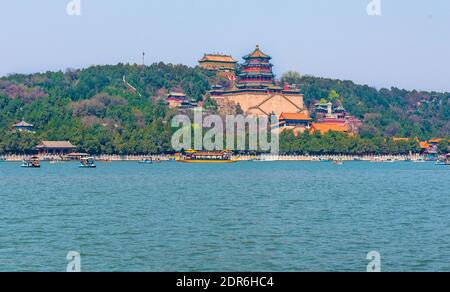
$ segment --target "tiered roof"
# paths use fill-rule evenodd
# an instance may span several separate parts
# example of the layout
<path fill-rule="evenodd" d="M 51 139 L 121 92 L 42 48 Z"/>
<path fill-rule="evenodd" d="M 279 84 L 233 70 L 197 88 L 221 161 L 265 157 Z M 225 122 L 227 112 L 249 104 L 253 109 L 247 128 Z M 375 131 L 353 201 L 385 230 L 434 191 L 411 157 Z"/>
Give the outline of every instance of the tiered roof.
<path fill-rule="evenodd" d="M 261 51 L 258 45 L 255 50 L 248 55 L 244 57 L 245 63 L 242 65 L 239 76 L 239 81 L 237 87 L 241 89 L 265 89 L 271 86 L 275 85 L 274 76 L 272 69 L 272 64 L 270 63 L 271 57 Z"/>
<path fill-rule="evenodd" d="M 271 60 L 272 58 L 272 57 L 264 53 L 260 50 L 260 47 L 261 46 L 257 45 L 255 50 L 250 54 L 244 57 L 244 59 L 247 59 L 258 58 Z"/>

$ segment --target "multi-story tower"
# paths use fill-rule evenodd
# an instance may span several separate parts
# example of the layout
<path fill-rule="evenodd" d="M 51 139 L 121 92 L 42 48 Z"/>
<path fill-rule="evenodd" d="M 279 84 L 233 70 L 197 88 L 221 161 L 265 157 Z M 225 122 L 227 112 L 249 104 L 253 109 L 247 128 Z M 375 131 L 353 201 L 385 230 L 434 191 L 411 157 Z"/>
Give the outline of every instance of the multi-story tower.
<path fill-rule="evenodd" d="M 272 70 L 273 65 L 270 63 L 271 57 L 261 51 L 259 46 L 257 46 L 254 52 L 244 57 L 245 63 L 241 67 L 239 72 L 238 79 L 237 87 L 240 89 L 265 89 L 275 85 L 275 77 Z"/>
<path fill-rule="evenodd" d="M 238 67 L 238 71 L 237 80 L 235 88 L 229 89 L 223 89 L 216 87 L 209 92 L 212 98 L 216 100 L 219 106 L 219 111 L 223 114 L 231 114 L 233 109 L 240 108 L 246 115 L 267 116 L 273 114 L 280 116 L 284 113 L 285 120 L 291 123 L 297 123 L 301 131 L 306 129 L 305 125 L 310 122 L 307 109 L 304 107 L 303 96 L 298 88 L 284 84 L 281 87 L 276 81 L 273 72 L 273 65 L 270 63 L 272 58 L 261 51 L 258 45 L 255 50 L 250 54 L 244 57 L 244 63 Z M 300 114 L 302 115 L 289 116 L 290 120 L 286 118 L 288 114 Z"/>

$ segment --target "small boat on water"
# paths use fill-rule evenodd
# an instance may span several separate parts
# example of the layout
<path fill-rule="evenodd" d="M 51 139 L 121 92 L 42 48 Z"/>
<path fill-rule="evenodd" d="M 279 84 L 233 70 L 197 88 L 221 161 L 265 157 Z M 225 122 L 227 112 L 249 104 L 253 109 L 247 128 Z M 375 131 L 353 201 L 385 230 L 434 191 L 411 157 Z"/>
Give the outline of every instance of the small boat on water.
<path fill-rule="evenodd" d="M 261 156 L 256 158 L 251 160 L 251 161 L 256 162 L 275 162 L 279 161 L 278 157 L 274 156 Z"/>
<path fill-rule="evenodd" d="M 441 158 L 436 161 L 436 165 L 445 166 L 450 166 L 450 154 L 445 155 L 447 156 Z"/>
<path fill-rule="evenodd" d="M 188 153 L 176 161 L 183 163 L 234 163 L 238 162 L 237 160 L 233 160 L 232 157 L 232 153 L 228 151 L 216 152 L 209 152 L 197 151 L 190 150 Z"/>
<path fill-rule="evenodd" d="M 339 165 L 337 166 L 344 165 L 344 161 L 339 159 L 338 160 L 334 160 L 333 163 L 335 165 Z"/>
<path fill-rule="evenodd" d="M 426 163 L 427 161 L 425 159 L 421 158 L 417 159 L 412 159 L 411 162 L 414 163 Z"/>
<path fill-rule="evenodd" d="M 85 158 L 82 158 L 80 161 L 81 163 L 79 167 L 82 168 L 96 168 L 96 166 L 95 161 L 93 157 L 89 157 Z"/>
<path fill-rule="evenodd" d="M 153 158 L 149 157 L 148 158 L 144 158 L 138 162 L 141 164 L 153 164 Z"/>
<path fill-rule="evenodd" d="M 40 162 L 38 157 L 33 157 L 29 159 L 24 159 L 21 166 L 23 168 L 39 168 L 41 167 Z"/>

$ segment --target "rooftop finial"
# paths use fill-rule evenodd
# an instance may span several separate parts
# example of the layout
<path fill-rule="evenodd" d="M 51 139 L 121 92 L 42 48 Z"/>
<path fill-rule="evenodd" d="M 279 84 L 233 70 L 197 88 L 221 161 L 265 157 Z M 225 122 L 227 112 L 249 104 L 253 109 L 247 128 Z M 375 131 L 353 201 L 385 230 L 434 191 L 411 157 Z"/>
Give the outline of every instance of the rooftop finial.
<path fill-rule="evenodd" d="M 260 48 L 259 44 L 257 44 L 256 47 L 257 50 L 261 49 Z"/>

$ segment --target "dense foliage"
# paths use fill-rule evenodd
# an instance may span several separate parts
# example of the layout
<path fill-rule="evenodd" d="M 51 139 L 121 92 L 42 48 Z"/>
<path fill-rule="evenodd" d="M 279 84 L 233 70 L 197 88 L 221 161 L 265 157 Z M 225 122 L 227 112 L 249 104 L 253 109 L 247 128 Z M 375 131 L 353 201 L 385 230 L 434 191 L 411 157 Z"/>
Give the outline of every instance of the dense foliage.
<path fill-rule="evenodd" d="M 184 91 L 191 100 L 201 100 L 212 84 L 221 83 L 210 73 L 199 68 L 159 63 L 147 67 L 134 65 L 94 66 L 81 70 L 68 70 L 64 72 L 50 72 L 28 75 L 12 75 L 0 79 L 0 153 L 31 153 L 34 146 L 41 140 L 69 140 L 79 147 L 78 151 L 84 151 L 94 154 L 141 154 L 171 152 L 170 139 L 174 130 L 170 128 L 170 118 L 177 113 L 169 110 L 163 100 L 169 91 Z M 290 72 L 283 77 L 288 83 L 297 83 L 305 95 L 306 105 L 311 106 L 322 99 L 332 100 L 345 106 L 350 113 L 363 119 L 365 123 L 360 137 L 349 137 L 332 133 L 322 136 L 294 135 L 287 131 L 281 138 L 281 148 L 284 153 L 404 153 L 416 148 L 416 142 L 403 144 L 393 143 L 389 137 L 398 136 L 424 139 L 450 136 L 450 94 L 409 91 L 394 88 L 377 90 L 371 87 L 357 85 L 352 82 L 302 76 L 295 72 Z M 12 125 L 22 120 L 34 124 L 36 133 L 20 133 L 12 130 Z M 217 110 L 217 104 L 208 98 L 203 105 L 208 110 Z"/>
<path fill-rule="evenodd" d="M 380 136 L 417 138 L 424 140 L 440 137 L 450 136 L 450 93 L 424 92 L 402 90 L 397 88 L 385 89 L 380 90 L 367 86 L 358 85 L 350 81 L 344 81 L 305 76 L 298 80 L 298 84 L 305 96 L 305 102 L 310 105 L 323 99 L 334 100 L 343 105 L 351 114 L 363 119 L 365 124 L 360 133 L 362 137 L 371 138 Z"/>
<path fill-rule="evenodd" d="M 93 154 L 141 154 L 166 152 L 171 150 L 170 141 L 172 130 L 167 122 L 173 114 L 162 101 L 169 90 L 182 90 L 192 99 L 200 100 L 209 88 L 209 73 L 197 68 L 193 69 L 182 65 L 168 65 L 160 63 L 147 67 L 121 64 L 114 66 L 95 66 L 82 70 L 68 70 L 64 72 L 48 72 L 43 74 L 23 75 L 14 75 L 0 79 L 0 153 L 30 153 L 40 140 L 69 140 L 83 151 Z M 12 131 L 12 125 L 22 119 L 35 125 L 36 133 L 21 133 Z"/>
<path fill-rule="evenodd" d="M 311 135 L 306 132 L 296 137 L 292 131 L 286 131 L 281 134 L 280 141 L 280 150 L 281 154 L 297 154 L 301 155 L 308 154 L 318 155 L 335 154 L 358 155 L 367 155 L 371 154 L 380 155 L 406 155 L 410 153 L 417 153 L 421 151 L 417 140 L 401 141 L 396 142 L 392 139 L 379 137 L 371 138 L 364 138 L 357 136 L 349 136 L 342 133 L 330 132 L 324 135 L 318 133 Z"/>

